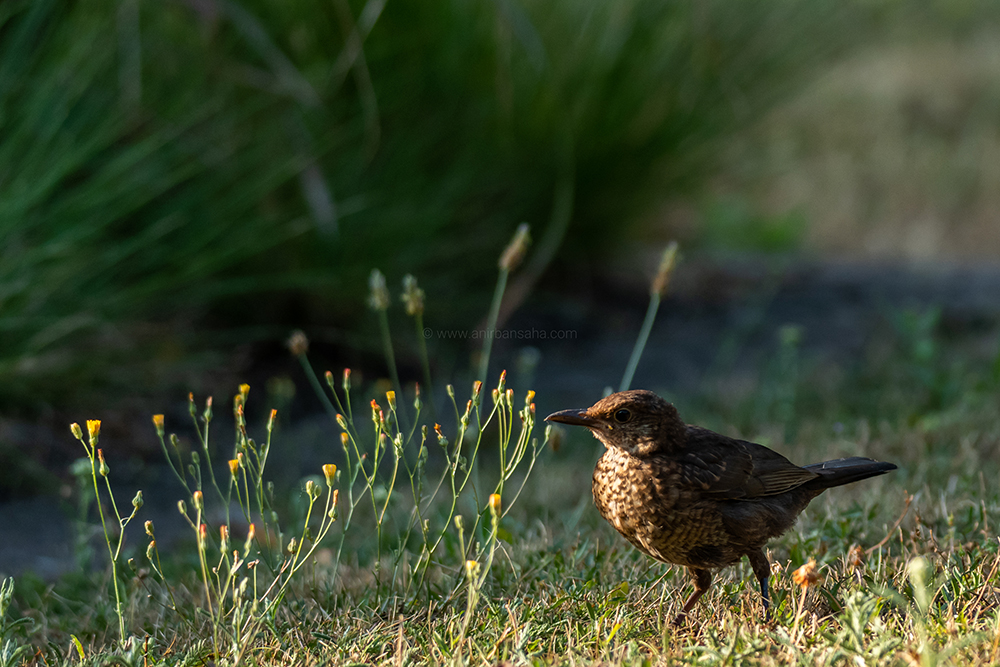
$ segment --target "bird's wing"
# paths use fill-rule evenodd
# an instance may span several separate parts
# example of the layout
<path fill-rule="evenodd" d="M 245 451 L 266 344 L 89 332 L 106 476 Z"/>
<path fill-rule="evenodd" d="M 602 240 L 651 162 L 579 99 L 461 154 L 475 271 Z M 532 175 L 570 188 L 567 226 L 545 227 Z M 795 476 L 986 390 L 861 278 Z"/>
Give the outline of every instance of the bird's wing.
<path fill-rule="evenodd" d="M 693 488 L 698 489 L 707 495 L 723 498 L 751 498 L 775 495 L 789 491 L 819 476 L 815 473 L 795 465 L 779 454 L 761 445 L 727 437 L 699 427 L 688 426 L 685 450 L 677 456 L 681 465 L 682 476 Z"/>

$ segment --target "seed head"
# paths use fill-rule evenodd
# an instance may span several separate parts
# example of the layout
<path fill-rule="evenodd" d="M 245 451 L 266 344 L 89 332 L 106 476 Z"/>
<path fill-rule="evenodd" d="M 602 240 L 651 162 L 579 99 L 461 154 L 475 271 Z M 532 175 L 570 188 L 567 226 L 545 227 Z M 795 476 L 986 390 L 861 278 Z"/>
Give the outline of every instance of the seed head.
<path fill-rule="evenodd" d="M 408 273 L 403 279 L 403 293 L 401 298 L 405 305 L 407 315 L 413 316 L 424 313 L 424 291 L 418 287 L 416 278 Z"/>
<path fill-rule="evenodd" d="M 386 281 L 384 276 L 378 269 L 374 269 L 370 275 L 369 282 L 370 293 L 369 300 L 369 305 L 373 310 L 380 311 L 384 311 L 389 308 L 391 301 L 390 295 L 386 285 Z"/>
<path fill-rule="evenodd" d="M 651 285 L 651 293 L 663 297 L 668 289 L 670 280 L 676 264 L 678 245 L 675 241 L 671 241 L 663 253 L 657 273 Z"/>
<path fill-rule="evenodd" d="M 522 262 L 531 241 L 530 236 L 530 226 L 526 223 L 522 223 L 518 227 L 513 238 L 502 254 L 499 260 L 499 269 L 506 271 L 512 271 L 518 267 Z"/>
<path fill-rule="evenodd" d="M 294 356 L 299 357 L 305 355 L 308 351 L 309 345 L 309 341 L 305 333 L 300 330 L 295 330 L 290 335 L 286 343 L 287 347 Z"/>

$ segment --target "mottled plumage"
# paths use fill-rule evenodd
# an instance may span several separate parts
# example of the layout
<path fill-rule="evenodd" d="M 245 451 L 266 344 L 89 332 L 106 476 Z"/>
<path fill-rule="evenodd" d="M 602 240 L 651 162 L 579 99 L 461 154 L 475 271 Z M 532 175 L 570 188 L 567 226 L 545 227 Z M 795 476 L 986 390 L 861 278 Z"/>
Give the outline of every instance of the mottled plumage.
<path fill-rule="evenodd" d="M 613 393 L 586 410 L 566 410 L 549 415 L 548 420 L 586 426 L 607 447 L 593 474 L 593 497 L 599 512 L 634 546 L 657 560 L 689 567 L 696 588 L 675 620 L 679 624 L 711 583 L 711 569 L 732 565 L 746 555 L 760 584 L 766 616 L 769 603 L 768 584 L 770 566 L 762 548 L 768 540 L 787 531 L 807 504 L 824 490 L 895 470 L 894 464 L 855 457 L 799 467 L 777 453 L 761 445 L 720 435 L 704 428 L 684 424 L 673 406 L 648 390 Z"/>

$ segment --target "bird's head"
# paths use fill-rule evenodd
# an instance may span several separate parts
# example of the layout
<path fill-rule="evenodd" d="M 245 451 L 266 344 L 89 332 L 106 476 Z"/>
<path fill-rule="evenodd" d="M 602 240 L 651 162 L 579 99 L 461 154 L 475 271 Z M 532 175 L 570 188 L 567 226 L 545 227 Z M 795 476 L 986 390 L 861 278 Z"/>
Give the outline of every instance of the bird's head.
<path fill-rule="evenodd" d="M 549 415 L 545 420 L 568 424 L 585 426 L 607 447 L 616 447 L 638 457 L 643 457 L 662 452 L 668 452 L 683 445 L 686 438 L 686 428 L 674 406 L 652 392 L 644 390 L 632 390 L 612 394 L 586 409 L 565 410 Z"/>

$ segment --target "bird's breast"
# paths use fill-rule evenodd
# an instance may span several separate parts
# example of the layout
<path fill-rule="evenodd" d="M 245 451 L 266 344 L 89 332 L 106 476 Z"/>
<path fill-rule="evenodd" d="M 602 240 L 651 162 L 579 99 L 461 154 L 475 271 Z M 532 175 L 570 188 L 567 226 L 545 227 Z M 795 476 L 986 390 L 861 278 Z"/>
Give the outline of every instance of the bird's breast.
<path fill-rule="evenodd" d="M 593 475 L 593 493 L 595 504 L 601 514 L 615 529 L 640 550 L 661 561 L 685 565 L 692 563 L 696 557 L 690 551 L 714 547 L 724 534 L 720 525 L 721 519 L 711 505 L 698 502 L 684 496 L 680 465 L 666 458 L 640 459 L 614 447 L 607 449 L 598 462 Z"/>

